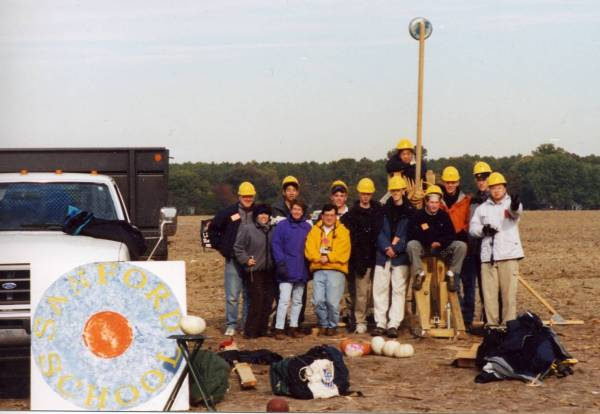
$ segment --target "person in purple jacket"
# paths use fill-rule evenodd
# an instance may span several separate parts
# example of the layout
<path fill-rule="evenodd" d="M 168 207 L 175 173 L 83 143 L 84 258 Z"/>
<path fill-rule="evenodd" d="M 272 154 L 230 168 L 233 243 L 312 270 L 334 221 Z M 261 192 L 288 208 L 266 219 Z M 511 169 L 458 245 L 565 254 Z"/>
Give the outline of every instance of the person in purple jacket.
<path fill-rule="evenodd" d="M 305 205 L 295 199 L 290 205 L 290 214 L 286 220 L 280 222 L 275 228 L 272 240 L 272 253 L 276 268 L 276 278 L 279 285 L 279 300 L 276 313 L 275 338 L 280 340 L 285 338 L 284 332 L 285 322 L 291 297 L 291 310 L 289 335 L 296 339 L 304 336 L 298 329 L 298 321 L 302 306 L 302 298 L 308 277 L 308 267 L 304 257 L 304 248 L 307 235 L 311 228 L 310 224 L 304 219 Z"/>

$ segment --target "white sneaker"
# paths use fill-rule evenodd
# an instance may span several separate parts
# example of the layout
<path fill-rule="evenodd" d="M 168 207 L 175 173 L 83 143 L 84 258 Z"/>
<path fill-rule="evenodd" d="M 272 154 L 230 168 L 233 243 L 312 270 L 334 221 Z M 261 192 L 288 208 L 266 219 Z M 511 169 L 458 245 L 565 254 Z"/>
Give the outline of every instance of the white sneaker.
<path fill-rule="evenodd" d="M 356 325 L 355 333 L 360 334 L 365 334 L 367 331 L 367 325 L 365 324 L 360 323 Z"/>
<path fill-rule="evenodd" d="M 226 336 L 234 336 L 236 332 L 234 327 L 227 327 L 224 334 Z"/>

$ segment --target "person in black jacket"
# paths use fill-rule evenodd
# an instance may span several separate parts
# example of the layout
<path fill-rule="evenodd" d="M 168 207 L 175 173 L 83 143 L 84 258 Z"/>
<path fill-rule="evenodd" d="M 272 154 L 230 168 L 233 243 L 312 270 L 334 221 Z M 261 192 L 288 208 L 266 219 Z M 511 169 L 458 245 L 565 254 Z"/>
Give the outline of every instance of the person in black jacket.
<path fill-rule="evenodd" d="M 211 245 L 218 250 L 225 259 L 224 278 L 225 291 L 226 325 L 225 335 L 230 336 L 235 335 L 237 327 L 239 296 L 243 294 L 242 326 L 244 326 L 248 311 L 248 295 L 242 279 L 243 270 L 234 258 L 233 248 L 240 224 L 252 224 L 252 212 L 256 191 L 253 185 L 249 182 L 242 182 L 238 190 L 239 201 L 232 205 L 218 212 L 209 225 L 208 232 Z"/>
<path fill-rule="evenodd" d="M 408 138 L 404 138 L 399 141 L 394 150 L 390 152 L 386 165 L 386 171 L 389 178 L 396 176 L 400 176 L 404 178 L 407 184 L 407 194 L 410 201 L 413 206 L 420 209 L 424 195 L 423 191 L 423 187 L 418 186 L 416 182 L 416 158 L 415 148 L 412 142 Z M 422 160 L 421 167 L 421 180 L 426 176 L 426 168 L 424 160 Z M 380 201 L 385 202 L 389 196 L 389 193 Z"/>
<path fill-rule="evenodd" d="M 362 334 L 367 332 L 367 314 L 368 300 L 372 295 L 372 282 L 375 259 L 377 238 L 383 222 L 383 212 L 380 203 L 372 199 L 375 188 L 373 181 L 368 178 L 364 178 L 359 181 L 357 188 L 360 197 L 349 210 L 349 212 L 341 217 L 341 222 L 350 230 L 351 246 L 351 253 L 349 265 L 348 284 L 350 303 L 350 308 L 352 312 L 349 329 L 354 330 L 354 324 L 356 333 Z"/>
<path fill-rule="evenodd" d="M 412 142 L 408 139 L 404 138 L 399 141 L 395 149 L 391 152 L 386 164 L 386 171 L 388 175 L 388 178 L 398 174 L 402 175 L 405 179 L 416 180 L 416 173 L 415 150 Z M 421 177 L 425 178 L 426 168 L 424 160 L 421 165 Z"/>
<path fill-rule="evenodd" d="M 456 240 L 456 234 L 451 220 L 448 214 L 440 209 L 440 201 L 443 194 L 439 186 L 433 185 L 427 189 L 425 197 L 425 208 L 416 212 L 413 216 L 409 225 L 409 229 L 407 251 L 411 265 L 411 272 L 415 277 L 413 284 L 414 290 L 420 290 L 425 276 L 422 266 L 421 258 L 426 254 L 437 255 L 449 261 L 449 269 L 446 275 L 447 289 L 452 292 L 456 291 L 456 281 L 461 269 L 467 250 L 466 243 Z"/>
<path fill-rule="evenodd" d="M 290 214 L 290 207 L 293 202 L 298 199 L 300 192 L 298 179 L 293 176 L 286 176 L 282 182 L 282 197 L 271 206 L 272 210 L 272 222 L 275 224 L 288 218 Z"/>
<path fill-rule="evenodd" d="M 468 252 L 463 264 L 463 276 L 477 282 L 480 301 L 482 307 L 481 316 L 485 323 L 487 322 L 484 309 L 484 301 L 481 274 L 481 249 L 482 239 L 469 234 L 467 242 L 468 246 Z M 487 180 L 492 171 L 490 165 L 483 161 L 477 161 L 473 168 L 473 174 L 477 190 L 471 199 L 469 221 L 473 217 L 475 210 L 489 198 L 490 192 Z M 473 302 L 468 304 L 469 308 L 466 312 L 463 311 L 464 320 L 467 330 L 474 332 L 479 331 L 469 326 L 468 316 L 474 314 L 475 306 L 475 299 L 473 293 Z"/>

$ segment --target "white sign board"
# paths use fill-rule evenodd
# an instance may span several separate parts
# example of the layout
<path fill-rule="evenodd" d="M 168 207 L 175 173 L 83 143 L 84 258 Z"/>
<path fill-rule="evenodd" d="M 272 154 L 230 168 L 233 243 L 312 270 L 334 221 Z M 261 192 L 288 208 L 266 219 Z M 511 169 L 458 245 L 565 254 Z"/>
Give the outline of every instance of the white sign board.
<path fill-rule="evenodd" d="M 185 263 L 181 261 L 159 262 L 105 262 L 80 265 L 66 257 L 42 265 L 33 263 L 31 267 L 32 340 L 31 359 L 31 410 L 78 410 L 113 411 L 128 410 L 161 411 L 186 363 L 174 341 L 166 337 L 180 333 L 179 321 L 186 311 Z M 186 379 L 173 406 L 173 410 L 189 410 L 188 384 Z"/>

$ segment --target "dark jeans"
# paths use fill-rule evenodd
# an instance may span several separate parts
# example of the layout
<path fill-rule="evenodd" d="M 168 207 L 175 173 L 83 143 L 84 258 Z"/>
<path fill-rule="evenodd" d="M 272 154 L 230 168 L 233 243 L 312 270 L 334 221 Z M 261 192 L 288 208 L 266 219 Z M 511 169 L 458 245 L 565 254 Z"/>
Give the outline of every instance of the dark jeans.
<path fill-rule="evenodd" d="M 467 326 L 472 324 L 474 318 L 475 304 L 475 291 L 476 281 L 481 281 L 481 261 L 479 255 L 467 255 L 464 260 L 461 273 L 460 274 L 460 282 L 462 285 L 462 295 L 460 287 L 458 290 L 461 308 L 465 325 Z M 481 290 L 481 283 L 479 283 L 480 299 L 483 305 L 483 296 Z"/>
<path fill-rule="evenodd" d="M 256 337 L 266 334 L 268 327 L 268 322 L 274 299 L 276 285 L 273 271 L 256 271 L 251 274 L 247 273 L 244 280 L 247 287 L 249 300 L 249 309 L 244 331 L 244 334 L 249 337 Z"/>

